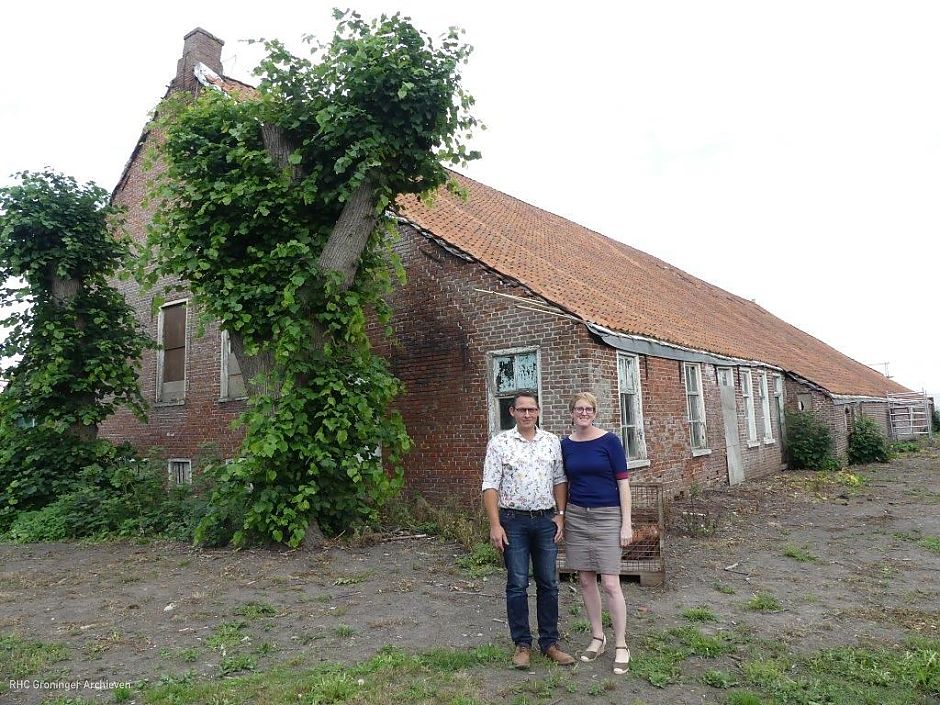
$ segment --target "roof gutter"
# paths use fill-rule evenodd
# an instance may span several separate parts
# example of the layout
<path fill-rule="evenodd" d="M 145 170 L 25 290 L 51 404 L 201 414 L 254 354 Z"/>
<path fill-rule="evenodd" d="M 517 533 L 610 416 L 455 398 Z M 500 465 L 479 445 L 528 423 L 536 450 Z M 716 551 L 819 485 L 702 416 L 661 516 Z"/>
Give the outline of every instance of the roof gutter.
<path fill-rule="evenodd" d="M 784 368 L 756 360 L 750 360 L 717 354 L 706 351 L 663 342 L 643 336 L 620 333 L 594 323 L 585 322 L 586 327 L 606 344 L 613 348 L 627 352 L 689 362 L 695 362 L 719 365 L 727 365 L 759 367 L 785 372 Z"/>

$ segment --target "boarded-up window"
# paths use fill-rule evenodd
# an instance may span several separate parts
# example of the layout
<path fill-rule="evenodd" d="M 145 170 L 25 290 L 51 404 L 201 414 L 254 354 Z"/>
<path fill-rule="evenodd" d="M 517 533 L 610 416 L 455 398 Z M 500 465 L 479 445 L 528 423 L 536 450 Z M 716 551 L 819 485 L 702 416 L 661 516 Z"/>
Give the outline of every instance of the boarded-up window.
<path fill-rule="evenodd" d="M 192 470 L 191 461 L 187 459 L 171 459 L 168 463 L 168 468 L 169 482 L 171 486 L 177 485 L 192 484 Z"/>
<path fill-rule="evenodd" d="M 797 393 L 797 407 L 799 412 L 809 412 L 813 410 L 813 406 L 812 395 L 808 393 Z"/>
<path fill-rule="evenodd" d="M 230 339 L 226 330 L 221 332 L 221 358 L 220 399 L 225 400 L 243 399 L 247 396 L 244 381 L 237 358 L 231 351 Z"/>
<path fill-rule="evenodd" d="M 161 308 L 159 318 L 159 341 L 162 347 L 158 356 L 158 401 L 177 401 L 185 399 L 186 346 L 186 301 L 167 305 Z"/>
<path fill-rule="evenodd" d="M 634 460 L 641 460 L 646 459 L 646 448 L 643 424 L 642 405 L 637 356 L 617 353 L 619 398 L 620 404 L 620 423 L 622 440 L 629 459 Z"/>
<path fill-rule="evenodd" d="M 495 394 L 495 400 L 498 408 L 499 426 L 496 430 L 506 430 L 515 427 L 515 422 L 509 413 L 509 408 L 516 393 L 524 390 L 538 393 L 538 362 L 536 350 L 510 354 L 497 354 L 492 359 L 493 387 Z"/>
<path fill-rule="evenodd" d="M 707 442 L 705 410 L 701 371 L 700 365 L 691 363 L 684 363 L 684 372 L 687 401 L 687 419 L 690 425 L 690 442 L 693 450 L 704 450 L 708 448 Z"/>

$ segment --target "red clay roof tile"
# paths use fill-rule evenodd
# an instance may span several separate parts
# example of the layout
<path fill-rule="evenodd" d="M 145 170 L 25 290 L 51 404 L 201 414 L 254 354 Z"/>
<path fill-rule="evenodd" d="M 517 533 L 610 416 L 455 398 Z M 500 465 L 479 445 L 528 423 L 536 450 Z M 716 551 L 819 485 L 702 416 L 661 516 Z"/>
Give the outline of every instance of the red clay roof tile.
<path fill-rule="evenodd" d="M 883 397 L 886 392 L 907 391 L 904 387 L 780 319 L 755 304 L 716 287 L 643 252 L 502 193 L 460 174 L 453 175 L 470 196 L 464 201 L 443 189 L 430 207 L 411 195 L 398 198 L 400 215 L 495 270 L 518 281 L 537 294 L 587 321 L 619 332 L 647 336 L 660 341 L 778 366 L 813 382 L 835 394 Z M 583 282 L 592 283 L 591 296 L 583 296 Z"/>

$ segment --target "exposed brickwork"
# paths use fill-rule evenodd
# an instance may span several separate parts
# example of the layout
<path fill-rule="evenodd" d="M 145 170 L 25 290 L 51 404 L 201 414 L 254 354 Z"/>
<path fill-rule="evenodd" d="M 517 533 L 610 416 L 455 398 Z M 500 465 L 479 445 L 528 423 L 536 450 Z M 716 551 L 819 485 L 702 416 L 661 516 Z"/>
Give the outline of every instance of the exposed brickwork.
<path fill-rule="evenodd" d="M 157 351 L 146 351 L 140 365 L 140 382 L 143 395 L 150 405 L 148 424 L 141 423 L 125 410 L 121 410 L 101 426 L 101 435 L 114 440 L 130 442 L 142 451 L 160 457 L 188 458 L 194 460 L 194 469 L 198 468 L 200 457 L 209 454 L 224 458 L 233 456 L 242 436 L 231 429 L 231 423 L 244 408 L 244 401 L 220 402 L 220 338 L 217 326 L 207 325 L 203 335 L 198 335 L 197 314 L 190 302 L 187 312 L 187 334 L 186 367 L 187 390 L 185 404 L 160 405 L 156 400 Z M 133 238 L 140 243 L 146 238 L 146 228 L 152 217 L 152 208 L 143 208 L 148 181 L 156 172 L 143 173 L 141 162 L 146 150 L 146 144 L 134 157 L 114 198 L 115 203 L 127 207 L 127 227 Z M 165 291 L 166 300 L 188 297 L 178 280 L 162 279 L 154 291 L 144 295 L 133 281 L 115 282 L 142 322 L 146 331 L 153 339 L 157 339 L 157 315 L 153 310 L 154 295 Z"/>

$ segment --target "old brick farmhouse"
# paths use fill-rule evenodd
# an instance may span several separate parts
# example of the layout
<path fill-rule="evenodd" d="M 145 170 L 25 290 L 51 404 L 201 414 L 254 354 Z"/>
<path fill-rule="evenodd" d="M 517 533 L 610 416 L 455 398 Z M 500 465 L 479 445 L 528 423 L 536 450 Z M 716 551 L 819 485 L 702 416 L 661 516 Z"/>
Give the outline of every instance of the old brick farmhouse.
<path fill-rule="evenodd" d="M 482 456 L 489 436 L 509 424 L 508 401 L 519 388 L 537 388 L 542 398 L 542 426 L 561 435 L 568 425 L 567 399 L 575 391 L 592 390 L 600 401 L 598 424 L 621 433 L 636 478 L 663 481 L 672 495 L 692 485 L 732 484 L 783 468 L 783 410 L 811 410 L 829 425 L 839 453 L 845 453 L 849 423 L 855 414 L 867 413 L 889 430 L 889 394 L 908 390 L 749 302 L 673 267 L 667 263 L 465 177 L 455 175 L 470 196 L 465 202 L 443 192 L 431 208 L 405 197 L 398 207 L 401 237 L 398 247 L 409 280 L 393 294 L 395 339 L 376 343 L 408 390 L 398 403 L 415 445 L 407 460 L 407 484 L 430 497 L 477 497 Z M 146 425 L 122 412 L 103 426 L 103 433 L 165 457 L 172 480 L 187 481 L 198 466 L 202 446 L 210 442 L 220 457 L 234 456 L 241 438 L 231 423 L 244 408 L 244 386 L 235 360 L 217 327 L 197 336 L 191 302 L 184 293 L 152 314 L 151 299 L 127 282 L 123 291 L 161 347 L 141 361 L 141 387 L 152 405 Z M 235 92 L 249 88 L 222 77 L 221 40 L 198 28 L 185 37 L 184 53 L 169 90 L 195 90 L 211 81 Z M 133 236 L 143 238 L 150 214 L 141 204 L 146 182 L 140 163 L 150 133 L 144 131 L 112 198 L 127 207 Z"/>

